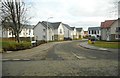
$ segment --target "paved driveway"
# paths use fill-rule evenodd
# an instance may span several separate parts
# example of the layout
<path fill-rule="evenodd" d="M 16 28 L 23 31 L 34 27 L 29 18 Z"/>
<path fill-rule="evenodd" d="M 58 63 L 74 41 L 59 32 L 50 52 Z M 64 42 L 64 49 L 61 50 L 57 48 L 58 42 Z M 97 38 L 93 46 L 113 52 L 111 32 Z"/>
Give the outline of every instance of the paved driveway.
<path fill-rule="evenodd" d="M 3 54 L 3 58 L 6 59 L 28 58 L 31 60 L 11 61 L 3 61 L 3 75 L 6 76 L 117 76 L 118 74 L 118 52 L 99 51 L 87 49 L 80 47 L 79 44 L 82 41 L 66 41 L 68 42 L 51 43 L 45 44 L 37 47 L 31 50 L 25 50 L 25 52 L 20 51 L 21 52 L 16 52 L 5 54 Z M 47 50 L 39 50 L 43 48 L 43 45 L 45 49 L 47 46 Z M 20 53 L 24 53 L 22 54 Z M 25 56 L 24 54 L 25 53 Z"/>

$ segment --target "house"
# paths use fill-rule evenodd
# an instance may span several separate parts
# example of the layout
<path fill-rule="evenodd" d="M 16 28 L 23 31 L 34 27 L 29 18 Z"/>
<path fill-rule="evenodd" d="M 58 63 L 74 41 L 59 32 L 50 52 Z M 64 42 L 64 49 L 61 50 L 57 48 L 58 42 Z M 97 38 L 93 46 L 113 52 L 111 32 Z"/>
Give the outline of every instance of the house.
<path fill-rule="evenodd" d="M 55 23 L 51 23 L 54 29 L 54 40 L 64 40 L 64 28 L 62 22 L 53 22 Z"/>
<path fill-rule="evenodd" d="M 69 25 L 65 24 L 63 24 L 64 30 L 64 38 L 69 38 L 73 39 L 73 31 Z"/>
<path fill-rule="evenodd" d="M 52 33 L 49 32 L 48 34 L 52 34 L 53 41 L 54 40 L 64 40 L 64 29 L 62 23 L 63 22 L 48 22 L 44 21 L 44 23 L 47 27 L 47 23 L 48 25 L 51 29 Z M 52 36 L 50 35 L 49 35 L 50 37 Z"/>
<path fill-rule="evenodd" d="M 79 37 L 79 31 L 78 33 L 75 27 L 71 27 L 73 35 L 73 39 L 78 39 Z"/>
<path fill-rule="evenodd" d="M 34 25 L 25 25 L 22 30 L 19 36 L 20 37 L 34 37 L 33 29 Z"/>
<path fill-rule="evenodd" d="M 101 22 L 101 39 L 103 40 L 110 41 L 119 40 L 120 38 L 120 25 L 119 27 L 120 20 L 118 19 L 116 20 L 106 20 L 105 22 Z"/>
<path fill-rule="evenodd" d="M 63 26 L 61 22 L 57 22 L 51 23 L 52 22 L 41 21 L 43 22 L 39 22 L 34 28 L 34 34 L 36 38 L 36 40 L 45 40 L 49 41 L 56 40 L 63 40 L 64 38 L 64 30 Z M 47 27 L 48 27 L 48 28 L 47 29 Z"/>
<path fill-rule="evenodd" d="M 79 39 L 83 39 L 84 33 L 84 32 L 83 28 L 76 28 L 77 31 L 79 35 Z"/>
<path fill-rule="evenodd" d="M 35 40 L 46 40 L 46 26 L 41 23 L 43 22 L 38 22 L 37 25 L 35 25 L 33 29 L 34 31 Z"/>
<path fill-rule="evenodd" d="M 83 37 L 86 38 L 88 37 L 88 31 L 84 31 L 84 33 Z"/>
<path fill-rule="evenodd" d="M 94 36 L 96 39 L 100 40 L 101 36 L 101 32 L 100 27 L 89 27 L 88 30 L 88 36 L 90 37 Z"/>
<path fill-rule="evenodd" d="M 34 37 L 33 30 L 34 25 L 24 25 L 24 26 L 21 31 L 19 35 L 19 37 L 30 37 L 28 38 L 33 37 Z M 14 36 L 13 32 L 11 28 L 5 29 L 7 28 L 3 28 L 2 31 L 2 38 L 8 38 L 15 37 L 15 34 Z"/>
<path fill-rule="evenodd" d="M 48 22 L 43 21 L 42 22 L 38 22 L 38 23 L 34 28 L 35 41 L 36 40 L 44 40 L 49 41 L 54 40 L 53 35 L 54 37 L 54 32 L 52 30 L 50 23 L 48 23 L 48 30 L 47 28 L 47 24 L 46 23 Z M 51 39 L 51 37 L 52 37 L 52 38 Z"/>

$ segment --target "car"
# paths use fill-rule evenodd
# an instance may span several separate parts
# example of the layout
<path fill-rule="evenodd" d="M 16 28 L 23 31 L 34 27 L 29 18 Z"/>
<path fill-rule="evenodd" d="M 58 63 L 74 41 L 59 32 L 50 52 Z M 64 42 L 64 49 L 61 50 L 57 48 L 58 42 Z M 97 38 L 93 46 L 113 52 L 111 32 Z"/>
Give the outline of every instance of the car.
<path fill-rule="evenodd" d="M 68 37 L 64 37 L 64 40 L 72 40 L 72 38 Z"/>

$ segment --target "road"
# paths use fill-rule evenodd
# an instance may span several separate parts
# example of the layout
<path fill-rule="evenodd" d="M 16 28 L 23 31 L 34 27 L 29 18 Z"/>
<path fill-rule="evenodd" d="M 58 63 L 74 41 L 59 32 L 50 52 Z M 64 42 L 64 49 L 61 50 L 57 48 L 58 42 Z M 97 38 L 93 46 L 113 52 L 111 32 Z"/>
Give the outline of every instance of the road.
<path fill-rule="evenodd" d="M 93 50 L 83 48 L 78 45 L 83 41 L 69 41 L 65 42 L 61 42 L 52 44 L 49 45 L 50 47 L 46 50 L 44 50 L 40 51 L 40 47 L 42 47 L 41 45 L 33 50 L 29 50 L 33 52 L 30 52 L 31 54 L 22 53 L 23 52 L 19 52 L 18 51 L 18 56 L 13 55 L 16 54 L 17 54 L 16 52 L 14 53 L 14 52 L 10 54 L 3 54 L 3 59 L 24 59 L 30 59 L 28 60 L 18 60 L 14 61 L 10 60 L 6 61 L 3 61 L 3 76 L 117 76 L 118 74 L 118 52 L 112 52 Z M 47 44 L 45 44 L 45 46 L 43 45 L 44 47 L 48 45 Z M 24 55 L 25 54 L 27 55 L 23 56 L 22 55 Z M 28 50 L 24 51 L 27 52 L 27 51 Z"/>

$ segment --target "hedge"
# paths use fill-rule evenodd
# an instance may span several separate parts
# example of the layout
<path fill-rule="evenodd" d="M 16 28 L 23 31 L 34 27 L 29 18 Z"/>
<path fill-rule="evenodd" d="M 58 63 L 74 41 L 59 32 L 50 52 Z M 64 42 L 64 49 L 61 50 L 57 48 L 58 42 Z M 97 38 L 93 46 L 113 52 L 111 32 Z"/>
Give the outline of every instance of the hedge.
<path fill-rule="evenodd" d="M 37 46 L 41 44 L 48 43 L 44 40 L 35 41 L 37 42 L 37 44 L 36 42 Z"/>
<path fill-rule="evenodd" d="M 2 47 L 4 51 L 14 51 L 27 49 L 31 47 L 31 43 L 29 42 L 23 42 L 19 43 L 11 41 L 12 42 L 4 42 L 3 40 L 2 45 Z"/>

